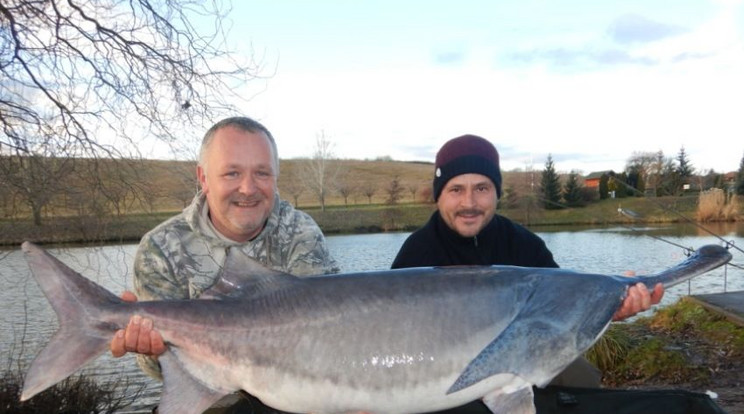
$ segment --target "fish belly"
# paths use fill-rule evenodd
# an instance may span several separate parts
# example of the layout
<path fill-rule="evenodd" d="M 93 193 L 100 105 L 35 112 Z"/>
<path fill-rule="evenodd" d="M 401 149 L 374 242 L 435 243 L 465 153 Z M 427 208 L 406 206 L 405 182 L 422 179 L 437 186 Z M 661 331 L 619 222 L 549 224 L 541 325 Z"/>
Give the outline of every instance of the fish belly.
<path fill-rule="evenodd" d="M 290 374 L 268 370 L 259 374 L 246 372 L 245 378 L 252 377 L 254 381 L 247 382 L 241 386 L 247 390 L 258 390 L 251 393 L 265 404 L 282 411 L 297 412 L 309 412 L 321 414 L 336 413 L 366 412 L 377 414 L 403 414 L 436 411 L 459 406 L 478 399 L 496 390 L 508 393 L 530 385 L 519 377 L 511 374 L 497 374 L 458 392 L 447 395 L 447 391 L 459 374 L 454 373 L 446 378 L 413 384 L 405 384 L 395 387 L 355 387 L 344 385 L 325 379 L 312 379 L 297 377 Z M 385 384 L 384 377 L 375 382 L 368 378 L 366 382 Z"/>

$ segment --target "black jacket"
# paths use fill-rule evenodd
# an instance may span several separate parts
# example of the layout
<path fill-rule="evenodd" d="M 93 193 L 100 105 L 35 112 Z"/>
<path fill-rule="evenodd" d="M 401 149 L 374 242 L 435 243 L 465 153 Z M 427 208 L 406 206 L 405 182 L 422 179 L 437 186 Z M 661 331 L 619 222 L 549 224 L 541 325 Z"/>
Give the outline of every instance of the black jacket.
<path fill-rule="evenodd" d="M 538 236 L 521 226 L 502 216 L 495 215 L 491 222 L 475 237 L 463 238 L 446 225 L 437 210 L 425 225 L 410 235 L 405 241 L 392 264 L 392 268 L 401 268 L 431 266 L 464 265 L 510 265 L 530 267 L 558 267 L 546 245 Z"/>

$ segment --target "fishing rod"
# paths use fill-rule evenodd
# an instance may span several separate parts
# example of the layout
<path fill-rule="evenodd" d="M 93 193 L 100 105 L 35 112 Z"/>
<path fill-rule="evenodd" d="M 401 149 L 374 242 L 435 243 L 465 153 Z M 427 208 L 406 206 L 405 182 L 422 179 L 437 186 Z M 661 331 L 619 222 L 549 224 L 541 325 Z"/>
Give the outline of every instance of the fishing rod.
<path fill-rule="evenodd" d="M 716 238 L 724 244 L 727 249 L 733 248 L 744 254 L 744 250 L 736 245 L 733 241 L 725 239 L 701 224 L 686 216 L 677 210 L 666 206 L 653 198 L 645 197 L 646 200 L 659 207 L 666 212 L 674 214 L 683 219 L 686 223 L 691 224 L 697 228 Z M 618 212 L 632 219 L 639 219 L 643 217 L 640 214 L 626 209 L 618 208 Z M 635 193 L 643 195 L 639 190 L 621 180 L 616 179 L 616 177 L 610 177 L 613 181 L 613 182 L 621 185 Z M 673 244 L 675 244 L 667 240 L 666 242 Z"/>
<path fill-rule="evenodd" d="M 725 248 L 737 250 L 744 254 L 744 250 L 736 245 L 734 241 L 725 239 L 674 209 L 669 208 L 655 200 L 650 200 L 647 196 L 645 199 L 660 207 L 664 211 L 672 213 L 683 218 L 686 223 L 692 224 L 721 241 Z M 689 257 L 695 250 L 694 248 L 682 245 L 666 239 L 662 237 L 644 233 L 641 234 L 651 238 L 674 246 L 682 249 L 685 255 Z M 618 207 L 618 212 L 624 216 L 633 220 L 639 220 L 644 219 L 642 215 L 634 211 Z M 573 208 L 567 204 L 545 199 L 541 197 L 536 197 L 537 201 L 562 208 Z M 623 228 L 636 232 L 642 232 L 641 230 L 623 223 L 613 223 Z M 633 191 L 639 194 L 644 194 L 628 184 L 616 179 L 612 177 L 615 182 L 622 184 Z M 607 221 L 606 219 L 590 213 L 585 213 L 589 216 L 599 221 Z M 743 270 L 744 266 L 729 263 L 729 265 Z"/>
<path fill-rule="evenodd" d="M 685 246 L 663 238 L 662 237 L 644 233 L 641 234 L 650 238 L 681 248 L 687 257 L 695 251 L 694 248 Z M 631 210 L 618 208 L 618 212 L 629 218 L 636 220 L 641 220 L 643 216 Z M 572 208 L 572 207 L 562 203 L 549 200 L 538 197 L 537 200 L 541 202 L 563 208 Z M 643 231 L 632 226 L 629 226 L 621 222 L 619 223 L 612 223 L 624 228 L 636 232 L 641 232 Z M 606 222 L 607 220 L 594 214 L 589 213 L 585 213 L 586 215 L 595 219 L 601 222 Z"/>
<path fill-rule="evenodd" d="M 665 211 L 671 211 L 675 214 L 681 216 L 687 223 L 691 223 L 720 240 L 726 249 L 734 248 L 734 249 L 744 253 L 741 248 L 735 245 L 734 241 L 729 241 L 701 226 L 687 217 L 679 211 L 667 208 L 662 203 L 654 202 Z M 664 238 L 646 233 L 641 234 L 651 238 L 671 245 L 680 248 L 687 257 L 694 253 L 695 249 L 680 244 Z M 632 220 L 642 220 L 643 216 L 635 211 L 618 207 L 617 212 Z M 724 292 L 727 291 L 728 279 L 728 265 L 738 269 L 744 269 L 744 266 L 739 265 L 729 262 L 724 266 L 723 285 Z M 536 197 L 537 201 L 544 203 L 546 205 L 553 205 L 562 208 L 573 208 L 563 203 L 548 200 L 541 197 Z M 641 230 L 623 223 L 613 223 L 623 228 L 636 232 L 641 232 Z M 607 220 L 590 213 L 585 213 L 589 216 L 601 222 Z M 688 294 L 691 294 L 691 282 L 689 279 L 687 283 Z M 627 186 L 633 190 L 641 193 L 637 189 Z"/>

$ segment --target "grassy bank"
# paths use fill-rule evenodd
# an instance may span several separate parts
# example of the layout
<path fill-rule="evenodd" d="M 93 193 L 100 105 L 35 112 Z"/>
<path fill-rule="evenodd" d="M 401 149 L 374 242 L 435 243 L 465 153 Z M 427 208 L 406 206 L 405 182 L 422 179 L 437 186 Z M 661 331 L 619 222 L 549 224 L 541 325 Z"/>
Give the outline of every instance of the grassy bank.
<path fill-rule="evenodd" d="M 721 315 L 708 310 L 689 299 L 683 298 L 676 303 L 657 311 L 651 317 L 643 318 L 631 323 L 615 323 L 586 355 L 603 373 L 603 386 L 613 388 L 669 389 L 683 389 L 702 393 L 711 390 L 718 394 L 717 403 L 728 412 L 744 413 L 744 390 L 741 386 L 744 376 L 744 327 L 731 322 Z"/>
<path fill-rule="evenodd" d="M 622 223 L 659 223 L 682 222 L 696 217 L 697 197 L 669 197 L 665 198 L 634 198 L 603 200 L 585 207 L 556 210 L 546 210 L 536 207 L 526 207 L 511 209 L 500 209 L 498 213 L 527 226 L 596 225 L 604 225 Z M 155 213 L 99 217 L 58 217 L 46 218 L 41 226 L 35 226 L 30 219 L 0 220 L 0 245 L 17 245 L 26 240 L 44 243 L 137 242 L 146 231 L 179 212 L 175 210 Z M 382 204 L 339 206 L 329 206 L 323 211 L 319 208 L 305 208 L 301 209 L 313 217 L 326 234 L 343 234 L 398 231 L 410 231 L 423 225 L 435 209 L 434 204 L 424 203 L 391 205 Z M 618 208 L 630 210 L 639 215 L 641 219 L 632 219 L 619 213 Z"/>

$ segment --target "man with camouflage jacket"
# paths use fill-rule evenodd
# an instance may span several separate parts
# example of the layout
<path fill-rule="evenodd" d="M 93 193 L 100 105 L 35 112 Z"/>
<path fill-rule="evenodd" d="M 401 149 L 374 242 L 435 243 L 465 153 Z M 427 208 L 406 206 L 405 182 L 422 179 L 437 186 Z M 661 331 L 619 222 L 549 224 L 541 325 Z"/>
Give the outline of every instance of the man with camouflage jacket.
<path fill-rule="evenodd" d="M 126 300 L 196 299 L 217 280 L 229 250 L 236 249 L 273 269 L 299 276 L 336 273 L 340 270 L 329 254 L 323 234 L 310 216 L 297 210 L 278 196 L 277 181 L 279 166 L 276 145 L 271 133 L 259 123 L 245 116 L 223 119 L 207 131 L 202 142 L 197 171 L 201 191 L 183 212 L 159 225 L 142 238 L 135 257 L 134 272 L 135 294 L 126 291 L 122 296 Z M 133 316 L 126 329 L 118 331 L 111 343 L 111 353 L 116 357 L 136 351 L 141 368 L 150 375 L 159 378 L 160 372 L 156 357 L 167 349 L 151 320 Z"/>
<path fill-rule="evenodd" d="M 161 224 L 144 236 L 139 244 L 134 264 L 134 282 L 136 297 L 142 300 L 177 299 L 197 298 L 216 281 L 229 250 L 234 247 L 270 268 L 298 276 L 304 276 L 338 272 L 338 268 L 328 252 L 323 235 L 310 216 L 293 208 L 290 203 L 276 197 L 273 208 L 264 228 L 255 239 L 242 244 L 223 237 L 213 231 L 209 223 L 207 197 L 200 192 L 188 207 L 180 214 Z M 159 370 L 153 359 L 138 354 L 138 361 L 144 371 L 159 379 Z"/>

